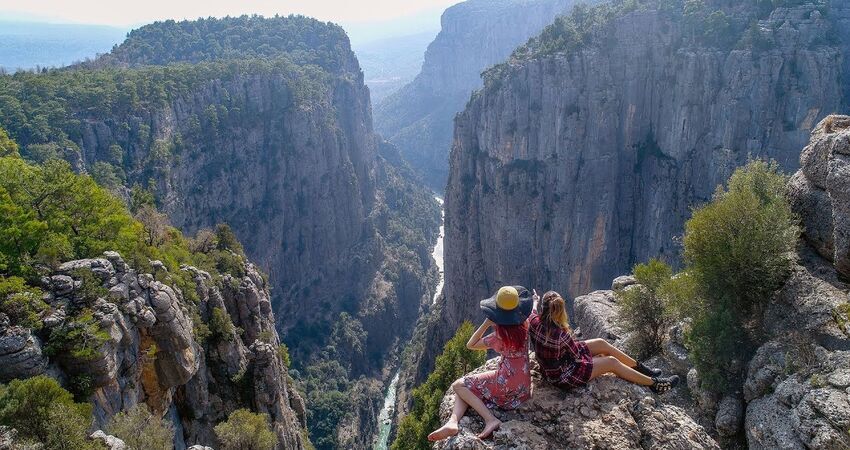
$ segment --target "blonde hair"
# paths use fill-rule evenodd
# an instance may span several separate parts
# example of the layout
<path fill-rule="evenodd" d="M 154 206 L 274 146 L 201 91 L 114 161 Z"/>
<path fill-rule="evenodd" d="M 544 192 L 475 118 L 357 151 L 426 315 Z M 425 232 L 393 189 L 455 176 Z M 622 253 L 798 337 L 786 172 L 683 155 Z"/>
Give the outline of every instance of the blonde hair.
<path fill-rule="evenodd" d="M 565 301 L 556 291 L 549 291 L 544 294 L 541 301 L 541 309 L 540 316 L 544 323 L 551 323 L 567 331 L 571 331 L 569 324 L 569 319 L 566 307 Z"/>

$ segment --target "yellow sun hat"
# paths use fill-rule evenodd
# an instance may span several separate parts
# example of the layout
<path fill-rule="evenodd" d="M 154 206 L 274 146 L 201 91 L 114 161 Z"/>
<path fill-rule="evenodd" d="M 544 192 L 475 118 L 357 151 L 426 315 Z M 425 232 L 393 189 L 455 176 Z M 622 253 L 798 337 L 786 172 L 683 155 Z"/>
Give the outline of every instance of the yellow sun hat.
<path fill-rule="evenodd" d="M 499 289 L 496 295 L 496 304 L 501 310 L 510 311 L 516 308 L 519 304 L 519 294 L 516 288 L 512 286 L 504 286 Z"/>
<path fill-rule="evenodd" d="M 504 286 L 499 289 L 497 293 L 493 296 L 480 302 L 480 307 L 485 316 L 498 325 L 517 325 L 523 323 L 530 316 L 533 305 L 533 301 L 530 293 L 525 287 L 519 286 Z"/>

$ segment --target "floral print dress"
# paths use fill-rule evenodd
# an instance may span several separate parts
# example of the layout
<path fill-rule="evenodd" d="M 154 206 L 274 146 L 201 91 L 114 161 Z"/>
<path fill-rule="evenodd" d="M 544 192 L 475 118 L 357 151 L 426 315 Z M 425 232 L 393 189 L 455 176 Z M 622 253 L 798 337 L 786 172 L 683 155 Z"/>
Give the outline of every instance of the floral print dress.
<path fill-rule="evenodd" d="M 502 356 L 497 370 L 467 376 L 463 378 L 465 386 L 484 402 L 487 407 L 491 409 L 495 407 L 505 410 L 515 409 L 531 396 L 531 378 L 527 345 L 523 344 L 520 350 L 506 350 L 503 341 L 494 333 L 493 333 L 484 338 L 484 343 Z"/>

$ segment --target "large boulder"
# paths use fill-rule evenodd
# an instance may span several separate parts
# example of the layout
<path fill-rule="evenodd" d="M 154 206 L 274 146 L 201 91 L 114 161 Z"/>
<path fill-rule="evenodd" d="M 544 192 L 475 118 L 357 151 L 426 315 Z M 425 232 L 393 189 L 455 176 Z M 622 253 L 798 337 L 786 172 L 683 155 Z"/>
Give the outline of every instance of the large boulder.
<path fill-rule="evenodd" d="M 461 421 L 459 434 L 435 445 L 436 450 L 473 449 L 522 449 L 577 448 L 633 449 L 640 448 L 665 449 L 720 449 L 718 445 L 707 432 L 688 415 L 684 409 L 669 404 L 646 388 L 629 383 L 613 376 L 605 376 L 592 381 L 587 386 L 570 391 L 563 391 L 541 380 L 536 365 L 533 361 L 533 398 L 514 411 L 494 411 L 503 423 L 492 439 L 482 441 L 475 436 L 484 428 L 480 417 L 471 410 Z M 447 419 L 456 396 L 450 391 L 441 403 L 441 419 Z M 492 359 L 475 372 L 494 369 L 499 359 Z"/>
<path fill-rule="evenodd" d="M 573 299 L 574 321 L 580 331 L 582 339 L 601 338 L 613 343 L 623 338 L 625 334 L 621 328 L 616 325 L 617 301 L 614 291 L 600 290 Z"/>
<path fill-rule="evenodd" d="M 774 297 L 763 321 L 766 334 L 772 337 L 758 349 L 749 364 L 743 392 L 747 405 L 744 426 L 749 449 L 850 449 L 850 327 L 847 318 L 841 317 L 848 312 L 848 286 L 841 281 L 834 267 L 812 250 L 804 247 L 800 252 L 800 264 L 795 265 L 784 286 Z"/>
<path fill-rule="evenodd" d="M 812 133 L 810 144 L 803 150 L 801 157 L 801 169 L 793 177 L 789 187 L 789 194 L 792 206 L 802 219 L 805 230 L 804 235 L 808 242 L 823 256 L 834 263 L 837 270 L 845 276 L 850 276 L 850 116 L 829 116 L 819 123 Z"/>
<path fill-rule="evenodd" d="M 15 378 L 26 378 L 41 374 L 45 371 L 47 364 L 47 359 L 42 353 L 41 343 L 37 337 L 33 335 L 30 329 L 10 325 L 8 317 L 0 312 L 0 383 L 5 383 Z"/>

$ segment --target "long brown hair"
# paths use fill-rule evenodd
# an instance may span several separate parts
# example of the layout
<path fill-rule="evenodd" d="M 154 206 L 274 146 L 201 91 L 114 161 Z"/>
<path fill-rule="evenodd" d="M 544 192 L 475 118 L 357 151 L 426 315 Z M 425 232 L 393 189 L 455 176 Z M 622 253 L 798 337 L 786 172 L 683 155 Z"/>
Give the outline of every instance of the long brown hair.
<path fill-rule="evenodd" d="M 540 305 L 540 313 L 541 319 L 544 324 L 551 324 L 560 327 L 566 331 L 571 332 L 565 301 L 560 294 L 554 291 L 548 291 L 542 297 Z"/>

